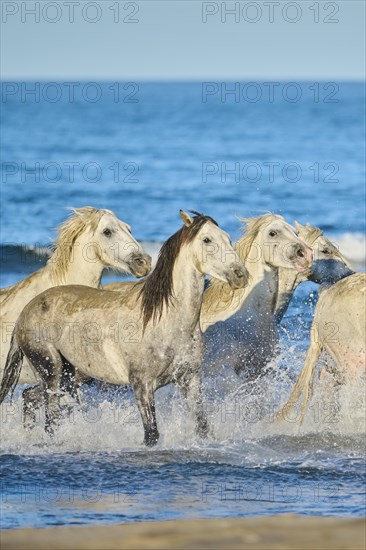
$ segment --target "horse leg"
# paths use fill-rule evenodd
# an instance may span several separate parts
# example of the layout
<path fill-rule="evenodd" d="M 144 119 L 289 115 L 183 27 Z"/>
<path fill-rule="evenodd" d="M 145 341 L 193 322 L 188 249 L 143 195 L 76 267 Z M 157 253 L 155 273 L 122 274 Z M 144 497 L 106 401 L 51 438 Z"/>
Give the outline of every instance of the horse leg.
<path fill-rule="evenodd" d="M 43 396 L 42 387 L 39 385 L 28 388 L 23 391 L 22 395 L 23 401 L 23 422 L 24 428 L 29 429 L 33 429 L 35 425 L 36 421 L 36 411 L 40 409 L 43 404 Z"/>
<path fill-rule="evenodd" d="M 41 351 L 38 350 L 35 354 L 30 353 L 29 359 L 41 378 L 43 389 L 43 395 L 45 406 L 45 431 L 52 436 L 54 433 L 54 426 L 60 418 L 60 385 L 63 365 L 62 358 L 58 351 L 54 349 L 45 349 Z"/>
<path fill-rule="evenodd" d="M 143 383 L 136 383 L 133 385 L 135 397 L 139 411 L 141 415 L 144 428 L 144 441 L 145 445 L 150 447 L 155 445 L 159 438 L 159 434 L 156 421 L 155 403 L 154 392 L 151 384 Z"/>
<path fill-rule="evenodd" d="M 60 384 L 62 392 L 69 394 L 71 397 L 77 401 L 78 405 L 81 403 L 80 398 L 80 394 L 79 390 L 81 385 L 81 379 L 77 380 L 76 374 L 75 367 L 66 360 L 67 359 L 62 358 L 63 366 L 61 380 Z"/>
<path fill-rule="evenodd" d="M 183 395 L 186 399 L 190 410 L 194 413 L 196 421 L 196 433 L 202 438 L 206 438 L 209 431 L 207 416 L 203 406 L 201 385 L 200 371 L 184 375 L 177 380 L 177 383 Z"/>

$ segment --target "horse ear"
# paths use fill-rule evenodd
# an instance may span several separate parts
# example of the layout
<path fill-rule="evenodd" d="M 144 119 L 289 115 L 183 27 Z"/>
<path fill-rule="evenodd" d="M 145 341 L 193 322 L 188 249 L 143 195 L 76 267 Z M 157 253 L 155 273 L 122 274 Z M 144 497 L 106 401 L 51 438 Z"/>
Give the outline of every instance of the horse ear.
<path fill-rule="evenodd" d="M 297 230 L 301 230 L 304 226 L 303 226 L 296 220 L 295 219 L 294 225 Z"/>
<path fill-rule="evenodd" d="M 191 216 L 187 213 L 182 210 L 180 210 L 180 215 L 183 221 L 185 226 L 188 227 L 193 223 L 193 220 Z"/>
<path fill-rule="evenodd" d="M 82 217 L 83 215 L 83 209 L 81 208 L 73 207 L 69 207 L 69 209 L 75 217 L 76 216 Z"/>

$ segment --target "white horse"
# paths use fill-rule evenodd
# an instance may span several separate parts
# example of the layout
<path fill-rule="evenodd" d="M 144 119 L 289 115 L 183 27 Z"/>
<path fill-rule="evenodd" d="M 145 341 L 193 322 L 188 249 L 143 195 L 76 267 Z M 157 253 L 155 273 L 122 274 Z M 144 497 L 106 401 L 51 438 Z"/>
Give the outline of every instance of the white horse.
<path fill-rule="evenodd" d="M 254 378 L 263 373 L 266 363 L 274 356 L 279 341 L 276 323 L 274 318 L 278 296 L 278 272 L 280 267 L 303 273 L 308 270 L 312 262 L 312 251 L 296 234 L 293 228 L 280 216 L 267 214 L 260 217 L 246 220 L 247 227 L 244 235 L 235 245 L 235 249 L 249 271 L 250 277 L 249 283 L 244 289 L 233 290 L 225 283 L 213 279 L 204 294 L 200 320 L 202 329 L 205 333 L 206 349 L 205 366 L 206 372 L 216 372 L 224 366 L 231 366 L 237 374 L 242 373 L 247 378 Z"/>
<path fill-rule="evenodd" d="M 334 363 L 336 373 L 343 383 L 351 383 L 359 380 L 359 374 L 365 373 L 366 344 L 366 273 L 356 273 L 341 280 L 322 292 L 316 307 L 310 335 L 310 343 L 303 368 L 297 380 L 287 403 L 277 415 L 277 419 L 283 419 L 289 407 L 296 406 L 300 397 L 302 397 L 301 412 L 301 423 L 304 418 L 310 393 L 312 392 L 315 370 L 322 352 L 326 352 L 330 356 Z"/>
<path fill-rule="evenodd" d="M 295 221 L 295 226 L 298 232 L 298 236 L 313 250 L 313 263 L 310 270 L 306 272 L 299 273 L 291 269 L 279 267 L 279 283 L 275 317 L 276 323 L 280 323 L 288 308 L 289 304 L 298 285 L 303 282 L 308 280 L 320 284 L 332 284 L 345 277 L 354 273 L 351 267 L 345 258 L 335 245 L 325 236 L 322 230 L 309 224 L 304 226 Z"/>
<path fill-rule="evenodd" d="M 114 213 L 108 210 L 85 207 L 77 209 L 72 209 L 73 213 L 58 229 L 58 235 L 54 245 L 54 250 L 52 255 L 45 266 L 14 285 L 0 290 L 0 300 L 1 314 L 0 318 L 2 343 L 1 350 L 1 374 L 5 365 L 5 361 L 10 345 L 11 335 L 17 319 L 24 306 L 32 299 L 48 288 L 61 285 L 74 284 L 81 284 L 97 288 L 100 284 L 104 268 L 112 268 L 131 273 L 138 277 L 145 276 L 151 269 L 151 259 L 132 235 L 130 226 L 116 217 Z M 18 383 L 27 384 L 37 383 L 37 379 L 29 364 L 25 364 Z M 36 387 L 27 390 L 29 399 L 33 397 L 35 405 L 40 388 Z"/>
<path fill-rule="evenodd" d="M 211 217 L 198 214 L 192 219 L 188 214 L 180 212 L 185 225 L 163 245 L 155 269 L 143 282 L 124 283 L 130 292 L 112 292 L 75 285 L 50 289 L 33 299 L 23 310 L 16 323 L 0 391 L 0 404 L 17 380 L 21 369 L 23 353 L 28 359 L 42 381 L 46 408 L 46 428 L 49 432 L 59 415 L 59 401 L 60 381 L 65 363 L 83 375 L 114 384 L 132 384 L 144 425 L 146 445 L 155 445 L 159 436 L 156 423 L 154 395 L 155 390 L 175 381 L 187 397 L 196 414 L 197 432 L 204 437 L 207 432 L 207 423 L 202 405 L 199 372 L 204 350 L 199 321 L 205 273 L 217 278 L 234 288 L 242 288 L 247 280 L 245 268 L 231 245 L 229 237 Z M 55 325 L 58 329 L 51 339 L 46 329 Z M 85 334 L 85 326 L 94 326 L 94 332 Z M 29 330 L 35 326 L 40 328 L 36 331 Z"/>
<path fill-rule="evenodd" d="M 282 253 L 276 254 L 267 262 L 261 248 L 270 255 L 270 240 L 263 246 L 260 240 L 253 238 L 269 221 L 282 218 L 274 218 L 269 215 L 248 221 L 247 231 L 244 236 L 237 244 L 238 251 L 244 261 L 246 261 L 252 276 L 250 285 L 243 291 L 232 292 L 226 285 L 220 283 L 217 287 L 224 310 L 232 301 L 243 310 L 251 311 L 250 324 L 253 328 L 236 325 L 229 337 L 238 338 L 241 346 L 244 338 L 238 333 L 245 331 L 248 337 L 244 342 L 246 346 L 249 335 L 254 346 L 253 355 L 247 363 L 247 368 L 252 369 L 254 359 L 255 365 L 254 374 L 263 372 L 266 364 L 272 359 L 275 354 L 278 342 L 278 336 L 277 327 L 286 311 L 297 286 L 302 282 L 308 280 L 323 284 L 331 284 L 353 273 L 347 261 L 341 253 L 323 233 L 320 229 L 310 225 L 303 226 L 296 221 L 295 224 L 298 237 L 313 250 L 314 261 L 309 269 L 305 271 L 297 271 L 294 266 L 284 267 Z M 223 344 L 223 353 L 226 357 L 222 364 L 227 362 L 227 354 L 232 351 L 236 352 L 236 348 L 231 347 L 229 352 L 227 346 L 227 329 L 221 325 L 218 343 Z M 123 290 L 123 283 L 116 282 L 105 285 L 106 290 Z M 207 290 L 204 296 L 204 304 L 201 314 L 201 319 L 205 319 L 206 305 L 212 290 Z M 258 254 L 258 261 L 263 261 L 264 269 L 264 274 L 259 266 L 251 269 L 251 264 Z M 249 301 L 249 297 L 261 304 L 262 310 L 253 308 Z M 206 367 L 209 371 L 209 358 L 213 353 L 208 349 Z M 213 337 L 210 342 L 214 348 L 214 354 L 217 354 Z M 252 336 L 251 330 L 263 336 Z M 260 282 L 260 277 L 266 277 L 266 282 Z M 251 297 L 252 288 L 255 288 L 255 295 Z M 211 366 L 216 368 L 220 359 Z M 275 306 L 273 297 L 277 296 Z M 248 260 L 244 257 L 248 253 Z M 254 250 L 248 250 L 251 246 Z M 273 306 L 275 310 L 273 315 Z"/>

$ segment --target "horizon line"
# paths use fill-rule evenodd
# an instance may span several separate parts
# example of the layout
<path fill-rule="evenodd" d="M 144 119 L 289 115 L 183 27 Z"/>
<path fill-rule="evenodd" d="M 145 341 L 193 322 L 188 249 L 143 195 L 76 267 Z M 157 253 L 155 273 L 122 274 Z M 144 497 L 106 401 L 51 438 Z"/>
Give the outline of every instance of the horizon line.
<path fill-rule="evenodd" d="M 274 78 L 267 76 L 255 77 L 251 76 L 247 77 L 222 77 L 224 76 L 212 77 L 214 76 L 200 78 L 192 77 L 185 77 L 171 78 L 161 77 L 157 78 L 130 76 L 120 77 L 102 77 L 84 76 L 76 80 L 83 82 L 113 82 L 136 81 L 151 83 L 191 83 L 214 82 L 220 81 L 225 82 L 254 82 L 261 80 L 271 82 L 277 81 L 282 82 L 328 82 L 332 81 L 336 82 L 363 83 L 366 85 L 366 75 L 364 78 L 358 77 L 336 77 L 332 76 L 326 77 L 305 77 L 295 78 L 293 75 L 288 77 L 284 76 Z M 8 82 L 12 81 L 23 82 L 27 81 L 29 82 L 70 81 L 77 77 L 69 76 L 54 76 L 47 77 L 43 76 L 22 77 L 18 76 L 10 77 L 4 77 L 0 76 L 0 82 Z"/>

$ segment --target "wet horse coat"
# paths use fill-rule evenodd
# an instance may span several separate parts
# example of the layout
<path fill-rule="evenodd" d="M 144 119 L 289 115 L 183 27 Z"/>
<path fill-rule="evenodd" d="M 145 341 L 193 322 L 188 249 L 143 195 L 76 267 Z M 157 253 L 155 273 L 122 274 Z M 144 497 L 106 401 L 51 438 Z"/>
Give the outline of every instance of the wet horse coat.
<path fill-rule="evenodd" d="M 0 291 L 2 345 L 1 350 L 1 371 L 3 371 L 7 354 L 10 346 L 10 336 L 19 315 L 26 304 L 33 298 L 49 288 L 70 284 L 81 284 L 93 287 L 99 287 L 104 268 L 109 267 L 131 273 L 138 277 L 146 275 L 151 269 L 151 257 L 144 253 L 142 248 L 132 235 L 130 226 L 120 220 L 109 210 L 85 207 L 73 210 L 73 214 L 58 228 L 58 236 L 54 246 L 54 251 L 46 266 L 35 272 L 16 284 Z M 42 391 L 38 385 L 24 390 L 24 422 L 26 426 L 32 426 L 35 420 L 35 412 L 42 402 Z M 25 358 L 18 383 L 37 383 L 39 378 Z M 69 387 L 67 375 L 63 384 Z M 71 393 L 75 396 L 74 387 L 70 386 Z"/>
<path fill-rule="evenodd" d="M 82 286 L 69 286 L 50 289 L 33 300 L 23 311 L 16 324 L 0 393 L 0 403 L 15 382 L 21 368 L 20 359 L 24 353 L 42 379 L 46 406 L 46 427 L 51 433 L 59 415 L 59 397 L 60 381 L 65 360 L 83 375 L 115 384 L 132 384 L 144 427 L 146 445 L 154 445 L 159 437 L 156 421 L 154 391 L 171 382 L 178 384 L 195 413 L 198 433 L 203 436 L 207 433 L 207 424 L 202 404 L 199 372 L 203 355 L 203 339 L 199 324 L 199 318 L 204 288 L 204 275 L 209 274 L 219 278 L 235 288 L 242 288 L 247 281 L 246 271 L 232 247 L 228 236 L 210 217 L 198 215 L 194 218 L 181 212 L 185 225 L 164 244 L 154 271 L 142 282 L 128 284 L 128 292 L 115 292 L 93 289 Z M 50 321 L 62 327 L 58 340 L 49 342 L 41 329 L 41 341 L 28 329 L 36 323 L 43 329 Z M 94 327 L 95 332 L 85 336 L 85 326 Z M 74 329 L 70 336 L 70 326 Z"/>
<path fill-rule="evenodd" d="M 304 418 L 314 378 L 314 374 L 322 352 L 326 352 L 334 362 L 336 372 L 341 375 L 344 383 L 352 383 L 358 380 L 358 375 L 365 373 L 366 348 L 366 273 L 356 273 L 341 280 L 322 292 L 316 307 L 310 335 L 310 343 L 303 367 L 286 404 L 276 416 L 280 419 L 284 418 L 288 407 L 296 406 L 298 400 L 302 397 L 301 410 L 301 423 Z"/>
<path fill-rule="evenodd" d="M 280 216 L 269 214 L 256 218 L 246 220 L 247 226 L 243 237 L 235 244 L 235 248 L 250 274 L 249 284 L 243 289 L 231 290 L 227 284 L 212 279 L 204 295 L 200 320 L 206 343 L 205 372 L 220 372 L 224 366 L 229 366 L 247 379 L 254 378 L 263 373 L 265 365 L 275 354 L 279 340 L 274 316 L 278 297 L 278 272 L 280 267 L 291 269 L 295 273 L 304 272 L 310 267 L 312 259 L 312 251 L 296 234 L 293 228 Z"/>

